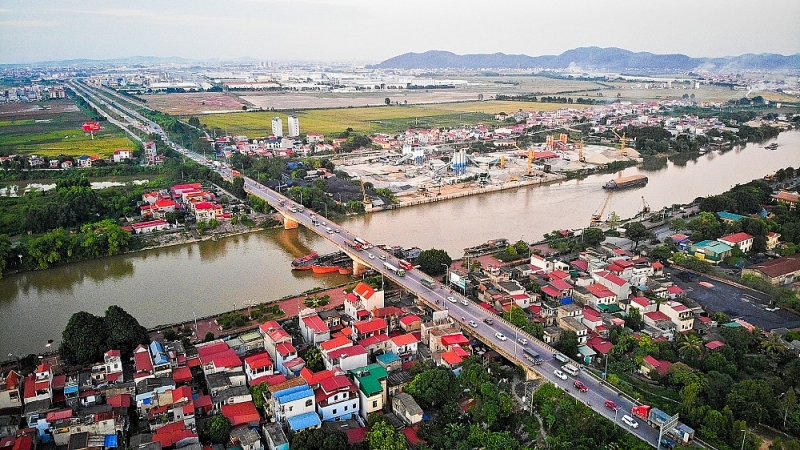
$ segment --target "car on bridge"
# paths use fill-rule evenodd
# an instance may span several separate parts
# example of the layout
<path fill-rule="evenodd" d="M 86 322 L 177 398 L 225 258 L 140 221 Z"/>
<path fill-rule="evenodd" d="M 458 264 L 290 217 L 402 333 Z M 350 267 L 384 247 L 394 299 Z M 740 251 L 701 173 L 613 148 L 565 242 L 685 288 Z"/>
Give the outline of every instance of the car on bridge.
<path fill-rule="evenodd" d="M 518 343 L 522 345 L 526 345 L 528 344 L 528 340 L 526 338 L 522 337 L 521 337 L 517 339 Z"/>
<path fill-rule="evenodd" d="M 469 305 L 469 301 L 466 299 L 461 299 L 460 302 L 462 305 L 467 306 Z"/>
<path fill-rule="evenodd" d="M 484 321 L 487 325 L 493 325 L 494 323 L 493 319 L 489 318 L 485 318 Z"/>
<path fill-rule="evenodd" d="M 507 340 L 506 336 L 499 332 L 497 332 L 496 334 L 495 332 L 495 337 L 500 340 L 502 341 L 506 341 Z"/>
<path fill-rule="evenodd" d="M 607 400 L 603 403 L 605 407 L 614 411 L 615 411 L 619 408 L 615 402 L 611 400 Z"/>
<path fill-rule="evenodd" d="M 639 424 L 635 419 L 628 415 L 623 415 L 622 420 L 622 422 L 631 427 L 632 428 L 638 428 Z"/>
<path fill-rule="evenodd" d="M 579 380 L 575 380 L 573 384 L 575 388 L 579 390 L 581 392 L 588 392 L 589 388 L 583 383 Z"/>
<path fill-rule="evenodd" d="M 453 303 L 457 303 L 457 299 L 456 301 L 455 297 L 449 296 L 451 297 L 447 297 L 447 300 Z"/>
<path fill-rule="evenodd" d="M 567 378 L 568 378 L 566 374 L 560 370 L 557 369 L 553 371 L 554 375 L 563 380 L 567 380 Z"/>
<path fill-rule="evenodd" d="M 473 320 L 471 320 L 468 322 L 471 327 L 476 328 L 477 328 L 478 324 Z"/>

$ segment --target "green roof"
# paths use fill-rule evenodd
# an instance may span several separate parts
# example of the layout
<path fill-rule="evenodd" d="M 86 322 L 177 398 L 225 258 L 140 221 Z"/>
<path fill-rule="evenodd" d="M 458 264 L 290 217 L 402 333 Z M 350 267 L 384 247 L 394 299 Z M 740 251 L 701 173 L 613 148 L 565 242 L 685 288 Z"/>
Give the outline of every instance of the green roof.
<path fill-rule="evenodd" d="M 615 313 L 620 312 L 623 310 L 616 304 L 599 304 L 596 306 L 604 312 L 609 313 Z"/>
<path fill-rule="evenodd" d="M 358 380 L 359 388 L 367 397 L 372 396 L 383 392 L 383 387 L 380 380 L 388 378 L 388 373 L 384 367 L 376 363 L 374 363 L 363 367 L 354 369 L 348 371 Z"/>

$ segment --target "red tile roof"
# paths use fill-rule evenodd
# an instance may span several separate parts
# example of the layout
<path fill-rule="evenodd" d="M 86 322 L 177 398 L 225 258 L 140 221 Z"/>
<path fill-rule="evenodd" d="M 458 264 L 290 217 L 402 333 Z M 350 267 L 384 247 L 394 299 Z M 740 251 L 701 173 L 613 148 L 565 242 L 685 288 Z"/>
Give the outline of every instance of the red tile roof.
<path fill-rule="evenodd" d="M 381 331 L 386 331 L 388 328 L 387 324 L 385 320 L 381 318 L 375 318 L 367 321 L 355 322 L 353 325 L 356 330 L 356 333 L 359 334 L 371 333 Z"/>
<path fill-rule="evenodd" d="M 231 405 L 223 404 L 221 408 L 221 411 L 224 416 L 231 420 L 231 426 L 235 426 L 260 422 L 260 416 L 253 402 L 241 402 L 243 403 L 229 404 Z"/>
<path fill-rule="evenodd" d="M 611 297 L 616 295 L 606 287 L 598 283 L 594 283 L 586 287 L 589 292 L 596 297 L 601 298 Z"/>
<path fill-rule="evenodd" d="M 561 296 L 561 291 L 558 290 L 553 287 L 548 285 L 541 288 L 541 292 L 548 296 L 552 297 L 557 298 Z"/>
<path fill-rule="evenodd" d="M 452 351 L 448 351 L 441 354 L 441 357 L 443 361 L 452 366 L 452 365 L 456 365 L 461 363 L 463 359 L 456 354 L 456 353 Z"/>
<path fill-rule="evenodd" d="M 375 292 L 375 290 L 365 283 L 359 282 L 355 287 L 353 291 L 356 294 L 360 297 L 364 299 L 370 299 Z"/>
<path fill-rule="evenodd" d="M 325 333 L 330 331 L 330 330 L 326 323 L 322 321 L 320 317 L 317 314 L 305 317 L 302 319 L 307 328 L 311 329 L 316 333 Z"/>
<path fill-rule="evenodd" d="M 608 353 L 613 347 L 612 343 L 602 338 L 598 337 L 594 337 L 589 339 L 587 343 L 588 346 L 597 352 L 604 355 Z"/>
<path fill-rule="evenodd" d="M 342 336 L 340 336 L 334 339 L 320 343 L 322 350 L 326 352 L 339 348 L 352 346 L 353 344 L 352 340 Z"/>
<path fill-rule="evenodd" d="M 724 236 L 718 239 L 719 241 L 728 242 L 735 244 L 737 244 L 754 238 L 750 235 L 744 232 L 736 233 Z"/>
<path fill-rule="evenodd" d="M 273 362 L 270 357 L 268 353 L 265 352 L 252 355 L 245 358 L 244 363 L 252 370 L 256 370 L 261 369 L 272 366 Z"/>
<path fill-rule="evenodd" d="M 318 372 L 312 372 L 307 366 L 301 370 L 300 375 L 302 378 L 306 380 L 307 384 L 312 387 L 317 385 L 323 380 L 334 376 L 336 374 L 334 372 L 326 369 Z"/>
<path fill-rule="evenodd" d="M 572 289 L 573 287 L 572 285 L 561 279 L 555 279 L 551 281 L 550 280 L 550 285 L 556 289 L 560 291 L 564 291 Z"/>
<path fill-rule="evenodd" d="M 800 257 L 796 256 L 790 257 L 782 257 L 766 261 L 746 267 L 746 269 L 758 271 L 770 277 L 774 278 L 800 270 Z"/>
<path fill-rule="evenodd" d="M 291 343 L 287 342 L 281 342 L 276 347 L 276 352 L 283 356 L 288 356 L 292 354 L 296 354 L 298 352 Z"/>
<path fill-rule="evenodd" d="M 653 321 L 669 321 L 671 320 L 667 315 L 660 311 L 657 311 L 653 312 L 649 312 L 644 314 L 644 316 L 652 320 Z"/>
<path fill-rule="evenodd" d="M 192 381 L 192 376 L 190 367 L 179 367 L 172 370 L 172 376 L 173 380 L 177 383 L 183 383 Z"/>
<path fill-rule="evenodd" d="M 412 334 L 402 334 L 404 335 L 397 336 L 392 338 L 392 342 L 397 346 L 401 346 L 413 344 L 419 342 L 416 337 Z"/>
<path fill-rule="evenodd" d="M 412 324 L 416 322 L 422 322 L 421 318 L 420 318 L 416 315 L 411 314 L 400 319 L 401 323 L 407 326 Z"/>
<path fill-rule="evenodd" d="M 635 304 L 634 303 L 643 307 L 647 307 L 650 305 L 650 301 L 647 297 L 635 296 L 637 297 L 632 297 L 630 298 L 631 304 Z"/>
<path fill-rule="evenodd" d="M 725 345 L 722 341 L 716 340 L 706 343 L 705 346 L 710 350 L 714 350 L 722 347 Z"/>
<path fill-rule="evenodd" d="M 469 340 L 464 336 L 459 333 L 458 334 L 446 335 L 441 338 L 442 345 L 448 346 L 455 345 L 460 345 L 469 344 Z"/>
<path fill-rule="evenodd" d="M 561 279 L 561 280 L 565 279 L 570 278 L 570 274 L 561 270 L 555 270 L 551 272 L 547 275 L 552 279 Z"/>
<path fill-rule="evenodd" d="M 372 345 L 380 344 L 380 343 L 388 341 L 390 338 L 390 336 L 386 334 L 377 334 L 379 335 L 374 335 L 358 341 L 358 345 L 361 345 L 365 347 Z"/>
<path fill-rule="evenodd" d="M 598 276 L 605 279 L 618 286 L 624 286 L 627 282 L 627 281 L 614 274 L 606 271 L 602 271 L 597 273 Z"/>

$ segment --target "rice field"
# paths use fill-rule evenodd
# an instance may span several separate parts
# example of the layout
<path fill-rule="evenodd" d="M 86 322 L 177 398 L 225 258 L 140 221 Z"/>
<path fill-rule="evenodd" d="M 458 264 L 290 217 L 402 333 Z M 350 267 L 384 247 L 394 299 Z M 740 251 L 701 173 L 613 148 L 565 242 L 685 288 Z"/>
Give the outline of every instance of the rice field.
<path fill-rule="evenodd" d="M 359 133 L 373 133 L 377 132 L 394 133 L 410 127 L 450 127 L 493 120 L 495 114 L 502 112 L 512 113 L 520 109 L 543 111 L 555 110 L 567 106 L 563 104 L 503 101 L 484 101 L 425 105 L 309 110 L 298 111 L 294 114 L 299 118 L 302 133 L 313 133 L 326 134 L 344 132 L 348 127 Z M 201 122 L 211 128 L 216 128 L 233 135 L 262 136 L 271 134 L 271 118 L 280 116 L 286 129 L 288 113 L 264 112 L 243 112 L 219 114 L 211 114 L 199 117 Z M 569 105 L 573 107 L 582 107 L 582 105 Z"/>
<path fill-rule="evenodd" d="M 89 120 L 71 100 L 56 100 L 43 102 L 0 105 L 0 154 L 6 155 L 15 154 L 29 155 L 34 154 L 50 157 L 65 156 L 95 155 L 108 158 L 117 148 L 134 148 L 134 144 L 123 132 L 112 125 L 101 123 L 104 128 L 92 136 L 82 131 L 81 124 Z"/>

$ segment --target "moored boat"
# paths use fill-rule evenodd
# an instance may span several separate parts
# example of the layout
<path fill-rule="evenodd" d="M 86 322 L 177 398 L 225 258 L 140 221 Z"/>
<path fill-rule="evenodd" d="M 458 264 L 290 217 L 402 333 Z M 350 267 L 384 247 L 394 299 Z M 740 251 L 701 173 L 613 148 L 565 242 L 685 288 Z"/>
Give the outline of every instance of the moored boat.
<path fill-rule="evenodd" d="M 313 252 L 309 254 L 299 258 L 294 259 L 291 264 L 293 270 L 310 270 L 312 264 L 316 261 L 319 256 L 317 252 Z"/>

